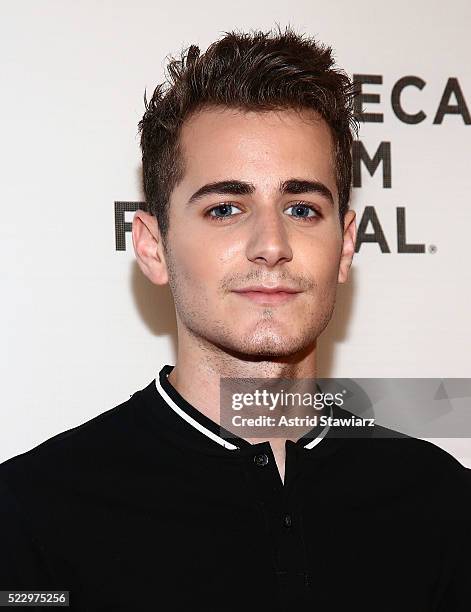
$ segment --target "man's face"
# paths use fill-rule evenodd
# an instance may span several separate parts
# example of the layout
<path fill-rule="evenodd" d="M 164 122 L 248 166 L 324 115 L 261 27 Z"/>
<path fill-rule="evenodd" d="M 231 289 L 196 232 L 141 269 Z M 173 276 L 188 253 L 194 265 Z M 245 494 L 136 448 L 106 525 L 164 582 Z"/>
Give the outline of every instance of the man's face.
<path fill-rule="evenodd" d="M 261 112 L 245 112 L 224 107 L 201 110 L 185 122 L 182 129 L 181 142 L 185 166 L 184 178 L 173 191 L 170 199 L 168 249 L 165 253 L 169 282 L 174 298 L 179 326 L 183 324 L 194 338 L 238 353 L 261 356 L 288 356 L 312 346 L 331 318 L 335 300 L 343 238 L 338 213 L 338 201 L 330 131 L 325 122 L 306 111 L 300 114 L 292 110 Z M 299 293 L 268 296 L 262 293 L 241 293 L 237 290 L 260 285 L 269 286 L 287 286 Z M 206 185 L 225 181 L 235 184 L 190 201 L 192 195 Z M 316 182 L 325 187 L 324 191 L 312 192 L 301 181 Z M 288 192 L 282 193 L 279 186 L 287 181 Z M 330 191 L 333 201 L 326 195 Z"/>

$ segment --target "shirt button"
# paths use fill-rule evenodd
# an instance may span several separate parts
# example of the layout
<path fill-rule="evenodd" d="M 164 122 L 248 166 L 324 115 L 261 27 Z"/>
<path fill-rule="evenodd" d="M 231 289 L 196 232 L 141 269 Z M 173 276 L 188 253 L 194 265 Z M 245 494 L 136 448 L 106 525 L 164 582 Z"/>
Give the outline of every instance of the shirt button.
<path fill-rule="evenodd" d="M 263 466 L 267 465 L 269 460 L 267 455 L 265 454 L 259 454 L 254 456 L 254 463 L 258 466 Z"/>
<path fill-rule="evenodd" d="M 288 528 L 291 527 L 292 523 L 292 519 L 290 514 L 286 514 L 284 517 L 283 522 L 284 526 Z"/>

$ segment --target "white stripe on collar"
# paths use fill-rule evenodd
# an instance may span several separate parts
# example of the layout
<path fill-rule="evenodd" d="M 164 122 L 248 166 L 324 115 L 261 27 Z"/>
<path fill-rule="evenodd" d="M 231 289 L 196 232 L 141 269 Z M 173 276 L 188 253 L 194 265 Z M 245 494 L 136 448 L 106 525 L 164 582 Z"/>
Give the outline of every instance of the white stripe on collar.
<path fill-rule="evenodd" d="M 205 427 L 189 415 L 173 401 L 160 384 L 159 376 L 155 378 L 158 391 L 172 409 L 191 425 L 209 438 L 230 450 L 239 450 L 238 446 L 232 444 Z"/>
<path fill-rule="evenodd" d="M 331 421 L 333 414 L 333 410 L 331 405 L 330 410 L 330 415 L 329 421 L 318 436 L 310 442 L 304 446 L 304 448 L 309 449 L 311 449 L 319 443 L 325 436 L 330 428 L 330 419 Z"/>
<path fill-rule="evenodd" d="M 239 447 L 229 442 L 205 427 L 189 415 L 181 408 L 176 404 L 163 388 L 159 381 L 159 374 L 155 380 L 157 389 L 159 393 L 170 407 L 186 421 L 191 425 L 209 438 L 226 448 L 230 450 L 238 450 Z M 324 438 L 330 428 L 330 424 L 328 422 L 319 435 L 304 446 L 305 449 L 312 449 Z M 333 414 L 332 407 L 330 409 L 330 420 Z"/>

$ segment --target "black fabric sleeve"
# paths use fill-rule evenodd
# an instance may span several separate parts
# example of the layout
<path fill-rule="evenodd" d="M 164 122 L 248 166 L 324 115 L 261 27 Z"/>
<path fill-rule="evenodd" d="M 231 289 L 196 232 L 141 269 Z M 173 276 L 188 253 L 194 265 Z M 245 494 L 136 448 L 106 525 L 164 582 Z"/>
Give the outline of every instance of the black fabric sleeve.
<path fill-rule="evenodd" d="M 7 485 L 4 480 L 0 479 L 0 590 L 27 590 L 55 588 L 54 580 L 44 547 L 32 532 L 26 517 L 12 492 Z"/>
<path fill-rule="evenodd" d="M 460 520 L 459 524 L 461 528 L 459 532 L 456 536 L 456 556 L 454 560 L 453 569 L 451 576 L 440 602 L 437 612 L 469 612 L 471 609 L 471 469 L 467 469 L 465 474 L 466 484 L 466 489 L 463 508 L 460 508 L 458 513 L 461 518 L 464 514 L 464 521 Z"/>

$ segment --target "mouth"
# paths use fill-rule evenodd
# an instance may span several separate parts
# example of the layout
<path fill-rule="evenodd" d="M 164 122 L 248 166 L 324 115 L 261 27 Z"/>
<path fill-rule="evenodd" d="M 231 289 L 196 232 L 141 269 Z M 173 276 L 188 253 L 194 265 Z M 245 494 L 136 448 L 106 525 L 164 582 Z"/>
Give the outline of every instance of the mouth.
<path fill-rule="evenodd" d="M 277 305 L 289 302 L 295 299 L 301 292 L 287 291 L 269 291 L 247 290 L 245 291 L 235 291 L 234 293 L 239 296 L 261 305 Z"/>

